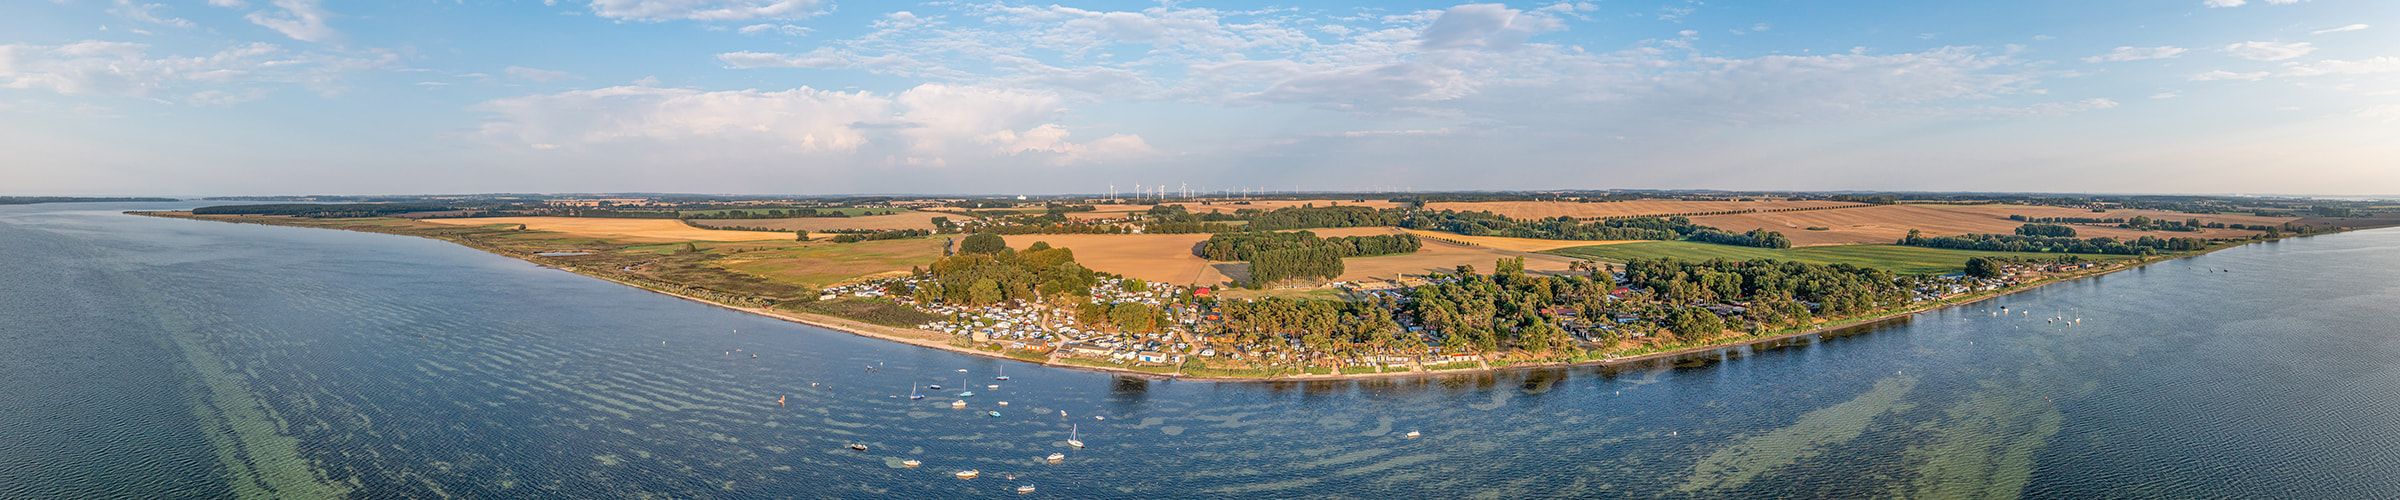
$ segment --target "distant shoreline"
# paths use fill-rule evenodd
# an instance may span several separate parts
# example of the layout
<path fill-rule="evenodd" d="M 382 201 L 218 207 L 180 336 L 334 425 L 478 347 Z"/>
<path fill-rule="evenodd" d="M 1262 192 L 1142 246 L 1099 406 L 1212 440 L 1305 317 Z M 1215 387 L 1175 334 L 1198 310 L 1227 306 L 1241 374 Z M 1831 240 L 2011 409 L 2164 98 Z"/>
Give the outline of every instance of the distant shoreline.
<path fill-rule="evenodd" d="M 1817 326 L 1798 331 L 1729 341 L 1625 357 L 1569 362 L 1534 362 L 1502 366 L 1392 372 L 1327 374 L 1296 374 L 1265 377 L 1227 377 L 1186 375 L 1180 372 L 1156 373 L 1129 369 L 1061 363 L 1048 359 L 1037 362 L 975 348 L 953 345 L 948 341 L 955 335 L 912 328 L 878 325 L 823 315 L 728 304 L 630 283 L 608 276 L 585 272 L 574 266 L 558 266 L 449 239 L 395 232 L 382 234 L 408 235 L 445 241 L 478 250 L 660 294 L 740 312 L 887 341 L 1009 361 L 1153 379 L 1220 382 L 1329 381 L 1434 375 L 1448 375 L 1583 366 L 1606 366 L 1669 358 L 1739 346 L 1767 343 L 1882 322 L 1949 307 L 1957 307 L 2040 288 L 2060 282 L 2091 278 L 2166 261 L 2194 257 L 2223 250 L 2300 236 L 2296 235 L 2248 242 L 2184 254 L 2126 261 L 2121 265 L 2098 268 L 2038 280 L 2013 287 L 1927 303 L 1903 310 Z M 133 215 L 227 222 L 166 212 L 127 212 Z M 2353 228 L 2308 236 L 2313 236 L 2358 230 Z M 316 229 L 340 229 L 311 226 L 293 226 Z"/>

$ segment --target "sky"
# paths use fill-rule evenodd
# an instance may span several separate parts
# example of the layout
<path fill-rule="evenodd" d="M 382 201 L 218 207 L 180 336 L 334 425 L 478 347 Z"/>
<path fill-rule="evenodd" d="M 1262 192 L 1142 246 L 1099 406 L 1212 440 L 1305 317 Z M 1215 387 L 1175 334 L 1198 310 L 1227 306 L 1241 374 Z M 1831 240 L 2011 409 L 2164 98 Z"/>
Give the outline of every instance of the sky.
<path fill-rule="evenodd" d="M 1168 189 L 1188 192 L 1626 189 L 2009 191 L 2079 193 L 2400 194 L 2400 2 L 2381 0 L 2031 0 L 1988 2 L 1741 0 L 1624 0 L 1498 3 L 1309 1 L 1275 2 L 716 0 L 383 1 L 267 0 L 15 0 L 0 4 L 0 195 L 185 195 L 648 192 L 752 194 L 1053 194 Z"/>

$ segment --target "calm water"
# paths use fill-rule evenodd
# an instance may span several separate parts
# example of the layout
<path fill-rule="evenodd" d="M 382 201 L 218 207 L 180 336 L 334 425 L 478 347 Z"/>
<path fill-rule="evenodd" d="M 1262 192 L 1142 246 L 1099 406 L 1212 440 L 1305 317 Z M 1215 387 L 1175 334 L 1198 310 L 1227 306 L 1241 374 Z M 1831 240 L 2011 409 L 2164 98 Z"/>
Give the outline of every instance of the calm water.
<path fill-rule="evenodd" d="M 373 234 L 134 217 L 115 213 L 170 204 L 0 206 L 0 498 L 436 497 L 677 498 L 794 497 L 1011 497 L 1016 484 L 1037 484 L 1039 498 L 1322 498 L 1717 497 L 2352 498 L 2400 496 L 2400 230 L 2368 231 L 2244 247 L 1773 348 L 1742 348 L 1672 363 L 1346 382 L 1210 383 L 1130 379 L 910 348 L 713 308 L 429 240 Z M 948 386 L 921 402 L 899 398 L 913 382 Z M 969 410 L 949 409 L 950 393 L 974 384 Z M 1091 448 L 1065 447 L 1070 422 Z M 984 477 L 959 481 L 948 474 L 971 467 Z M 984 390 L 1003 363 L 1011 380 Z"/>

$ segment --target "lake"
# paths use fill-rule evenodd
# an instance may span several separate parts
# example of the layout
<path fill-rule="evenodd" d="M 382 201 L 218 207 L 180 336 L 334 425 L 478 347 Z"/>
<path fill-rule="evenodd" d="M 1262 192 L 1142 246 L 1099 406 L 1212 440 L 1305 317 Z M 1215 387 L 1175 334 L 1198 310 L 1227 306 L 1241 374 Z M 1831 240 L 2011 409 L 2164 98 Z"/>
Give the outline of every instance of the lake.
<path fill-rule="evenodd" d="M 1529 497 L 2344 498 L 2394 496 L 2400 475 L 2400 230 L 2373 230 L 2252 245 L 1819 336 L 1622 367 L 1585 367 L 1350 381 L 1221 383 L 1128 378 L 922 349 L 734 312 L 435 241 L 390 235 L 126 216 L 118 212 L 192 207 L 174 203 L 0 205 L 0 498 L 522 497 L 527 498 L 1015 498 L 1018 484 L 1040 488 L 1026 498 L 1525 498 Z M 943 384 L 922 401 L 905 399 L 913 384 Z M 1067 447 L 1070 430 L 1090 447 Z"/>

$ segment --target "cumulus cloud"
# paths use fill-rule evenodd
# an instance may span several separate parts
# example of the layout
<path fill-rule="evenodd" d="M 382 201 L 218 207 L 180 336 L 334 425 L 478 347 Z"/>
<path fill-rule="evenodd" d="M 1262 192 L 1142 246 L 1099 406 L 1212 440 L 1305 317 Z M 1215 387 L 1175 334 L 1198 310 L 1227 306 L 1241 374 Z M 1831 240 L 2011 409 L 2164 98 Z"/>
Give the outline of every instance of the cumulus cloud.
<path fill-rule="evenodd" d="M 2345 26 L 2334 28 L 2313 31 L 2312 34 L 2317 34 L 2319 35 L 2338 32 L 2356 31 L 2370 29 L 2371 26 L 2364 24 L 2351 24 Z"/>
<path fill-rule="evenodd" d="M 514 66 L 508 66 L 504 71 L 511 76 L 522 79 L 539 82 L 555 82 L 579 78 L 577 76 L 564 71 L 546 70 Z"/>
<path fill-rule="evenodd" d="M 307 53 L 293 54 L 274 44 L 252 43 L 201 56 L 150 56 L 150 45 L 137 43 L 86 41 L 54 46 L 14 44 L 0 46 L 0 87 L 45 90 L 66 95 L 148 97 L 193 92 L 184 100 L 199 105 L 225 105 L 263 97 L 254 84 L 295 83 L 330 91 L 343 74 L 384 67 L 396 61 L 389 53 L 377 58 L 356 58 Z"/>
<path fill-rule="evenodd" d="M 828 91 L 804 87 L 782 91 L 713 91 L 633 85 L 491 100 L 473 108 L 495 115 L 478 132 L 486 139 L 537 149 L 569 149 L 634 144 L 667 150 L 745 150 L 768 154 L 888 156 L 893 164 L 948 165 L 998 157 L 1040 155 L 1052 164 L 1095 162 L 1155 153 L 1139 136 L 1119 134 L 1081 143 L 1070 141 L 1067 128 L 1048 121 L 1064 109 L 1056 95 L 1018 90 L 927 84 L 894 94 Z"/>
<path fill-rule="evenodd" d="M 2125 46 L 2116 48 L 2110 53 L 2085 58 L 2081 60 L 2090 63 L 2132 61 L 2139 60 L 2173 58 L 2189 50 L 2170 46 L 2164 46 L 2144 48 Z"/>
<path fill-rule="evenodd" d="M 2309 42 L 2295 42 L 2289 43 L 2257 41 L 2229 44 L 2223 51 L 2240 58 L 2262 61 L 2275 61 L 2300 57 L 2316 50 Z"/>
<path fill-rule="evenodd" d="M 293 39 L 315 43 L 321 43 L 338 39 L 341 34 L 327 25 L 326 20 L 334 15 L 320 7 L 319 0 L 274 0 L 273 4 L 281 11 L 258 11 L 248 14 L 245 18 L 253 23 L 279 32 Z"/>
<path fill-rule="evenodd" d="M 1554 18 L 1530 14 L 1498 4 L 1471 4 L 1457 6 L 1447 9 L 1419 34 L 1421 47 L 1432 50 L 1470 48 L 1493 50 L 1507 50 L 1515 48 L 1534 35 L 1562 29 L 1564 24 Z"/>
<path fill-rule="evenodd" d="M 590 7 L 596 15 L 609 18 L 649 22 L 680 20 L 707 21 L 737 21 L 757 19 L 800 19 L 820 13 L 821 0 L 591 0 Z"/>

